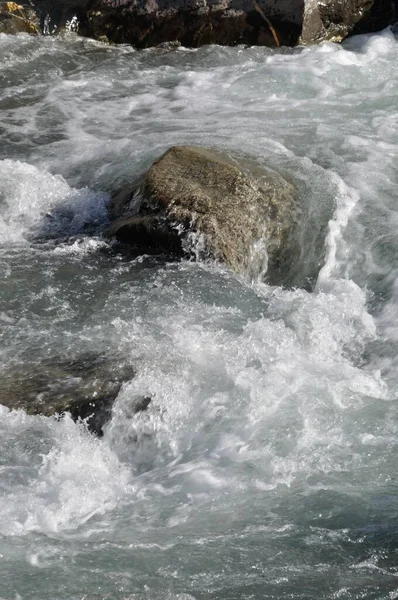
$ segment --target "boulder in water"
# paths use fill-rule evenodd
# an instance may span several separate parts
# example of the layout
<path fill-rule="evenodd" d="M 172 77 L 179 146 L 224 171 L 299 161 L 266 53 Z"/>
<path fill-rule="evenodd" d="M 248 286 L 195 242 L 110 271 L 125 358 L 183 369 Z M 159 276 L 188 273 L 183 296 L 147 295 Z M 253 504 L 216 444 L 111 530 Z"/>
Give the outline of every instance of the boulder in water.
<path fill-rule="evenodd" d="M 40 23 L 35 11 L 30 6 L 23 6 L 14 2 L 0 2 L 0 33 L 10 34 L 23 33 L 29 33 L 38 34 L 40 31 Z"/>
<path fill-rule="evenodd" d="M 122 241 L 137 245 L 143 244 L 145 252 L 151 245 L 156 250 L 168 247 L 172 254 L 194 251 L 203 256 L 209 255 L 226 264 L 234 271 L 252 277 L 257 277 L 268 269 L 267 278 L 275 283 L 283 278 L 283 269 L 291 251 L 290 242 L 296 221 L 297 211 L 294 186 L 277 173 L 259 165 L 248 158 L 237 158 L 218 151 L 198 147 L 176 146 L 169 149 L 148 171 L 141 186 L 141 202 L 138 208 L 135 201 L 133 213 L 120 214 L 108 231 Z M 118 200 L 116 211 L 113 205 L 113 213 L 121 210 L 121 204 Z M 187 244 L 193 239 L 198 242 L 196 246 Z"/>
<path fill-rule="evenodd" d="M 73 360 L 52 359 L 36 365 L 24 365 L 12 368 L 0 377 L 0 404 L 12 409 L 21 409 L 29 414 L 51 416 L 69 412 L 74 420 L 85 420 L 89 430 L 99 435 L 103 434 L 103 427 L 110 418 L 113 404 L 123 383 L 132 379 L 136 371 L 130 366 L 121 363 L 115 359 L 89 354 Z M 136 402 L 135 411 L 143 410 L 149 405 L 150 399 L 143 399 L 142 402 Z"/>

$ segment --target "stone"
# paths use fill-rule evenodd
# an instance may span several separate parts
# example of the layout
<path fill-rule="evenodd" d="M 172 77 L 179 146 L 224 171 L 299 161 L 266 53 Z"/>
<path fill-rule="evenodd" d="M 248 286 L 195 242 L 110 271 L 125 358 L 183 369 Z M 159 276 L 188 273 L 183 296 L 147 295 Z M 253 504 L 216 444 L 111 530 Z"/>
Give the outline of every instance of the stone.
<path fill-rule="evenodd" d="M 29 0 L 30 7 L 12 2 L 0 2 L 0 32 L 7 33 L 25 32 L 51 34 L 67 30 L 110 43 L 129 43 L 140 49 L 167 43 L 192 47 L 197 47 L 205 44 L 285 46 L 295 46 L 300 40 L 305 45 L 327 40 L 340 41 L 349 35 L 381 30 L 396 20 L 398 0 L 56 0 Z"/>
<path fill-rule="evenodd" d="M 141 185 L 141 203 L 137 206 L 137 194 L 134 195 L 133 209 L 122 214 L 113 222 L 108 232 L 124 242 L 139 246 L 143 238 L 145 251 L 152 246 L 157 251 L 169 248 L 171 255 L 198 254 L 200 258 L 211 256 L 224 263 L 235 272 L 243 274 L 249 278 L 257 278 L 267 271 L 267 280 L 273 282 L 282 281 L 293 245 L 291 241 L 299 211 L 295 195 L 295 186 L 288 182 L 280 175 L 258 164 L 250 157 L 237 157 L 215 150 L 189 146 L 176 146 L 171 148 L 151 166 Z M 118 211 L 123 210 L 119 197 L 117 203 Z"/>
<path fill-rule="evenodd" d="M 130 43 L 140 49 L 169 41 L 176 41 L 185 46 L 195 47 L 205 44 L 217 44 L 232 45 L 239 44 L 277 46 L 295 46 L 300 38 L 303 44 L 317 43 L 325 40 L 340 41 L 349 35 L 382 30 L 397 19 L 397 0 L 171 0 L 93 0 L 87 9 L 86 34 L 95 37 L 104 36 L 112 42 Z"/>
<path fill-rule="evenodd" d="M 181 238 L 178 232 L 175 228 L 170 227 L 166 219 L 161 215 L 130 215 L 126 214 L 116 219 L 107 230 L 107 235 L 116 237 L 121 241 L 136 246 L 140 253 L 159 253 L 177 257 L 182 255 Z"/>
<path fill-rule="evenodd" d="M 396 0 L 305 0 L 303 23 L 301 38 L 302 44 L 312 44 L 324 41 L 341 42 L 349 35 L 379 31 L 389 25 L 396 17 Z"/>
<path fill-rule="evenodd" d="M 304 8 L 304 0 L 226 0 L 93 0 L 87 12 L 87 19 L 84 25 L 85 33 L 93 37 L 105 36 L 108 40 L 118 43 L 128 43 L 140 48 L 158 45 L 165 42 L 180 42 L 183 46 L 196 47 L 206 44 L 217 44 L 232 45 L 241 44 L 275 46 L 284 45 L 292 46 L 296 44 L 301 31 L 302 16 Z"/>
<path fill-rule="evenodd" d="M 18 4 L 14 2 L 0 2 L 0 33 L 8 34 L 25 33 L 36 34 L 40 33 L 40 27 L 39 20 L 34 10 L 28 6 Z"/>
<path fill-rule="evenodd" d="M 24 410 L 27 414 L 48 416 L 59 415 L 69 412 L 75 421 L 85 420 L 90 431 L 101 436 L 105 425 L 111 416 L 113 403 L 123 383 L 132 379 L 135 375 L 135 369 L 117 360 L 94 354 L 87 354 L 71 360 L 58 358 L 44 361 L 39 364 L 23 365 L 11 368 L 0 376 L 0 404 L 15 410 Z M 151 399 L 143 399 L 136 404 L 135 411 L 145 410 Z"/>

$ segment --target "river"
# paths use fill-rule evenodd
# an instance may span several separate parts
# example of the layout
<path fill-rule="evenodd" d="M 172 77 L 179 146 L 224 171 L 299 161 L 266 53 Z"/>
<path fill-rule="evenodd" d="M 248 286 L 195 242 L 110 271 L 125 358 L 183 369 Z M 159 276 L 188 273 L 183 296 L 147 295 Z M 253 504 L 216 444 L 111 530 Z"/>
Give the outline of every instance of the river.
<path fill-rule="evenodd" d="M 345 42 L 295 50 L 213 46 L 192 50 L 163 47 L 138 52 L 127 46 L 108 46 L 70 34 L 59 38 L 0 35 L 0 373 L 15 365 L 24 367 L 58 356 L 78 357 L 92 350 L 135 366 L 138 375 L 122 387 L 104 436 L 98 439 L 68 417 L 58 420 L 0 408 L 0 597 L 4 600 L 141 600 L 342 599 L 391 600 L 398 597 L 398 326 L 398 41 L 390 29 L 376 35 L 356 37 Z M 238 277 L 213 262 L 169 262 L 154 256 L 129 256 L 103 237 L 110 196 L 136 179 L 171 144 L 199 144 L 247 154 L 279 171 L 297 186 L 302 212 L 301 252 L 284 287 Z M 146 411 L 132 415 L 131 403 L 142 394 L 153 399 Z"/>

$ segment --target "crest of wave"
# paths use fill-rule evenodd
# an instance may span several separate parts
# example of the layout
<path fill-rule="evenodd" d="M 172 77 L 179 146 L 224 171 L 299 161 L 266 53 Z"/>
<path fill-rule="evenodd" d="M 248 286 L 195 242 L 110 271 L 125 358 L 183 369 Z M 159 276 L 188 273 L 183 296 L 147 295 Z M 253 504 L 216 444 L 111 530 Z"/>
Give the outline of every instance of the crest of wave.
<path fill-rule="evenodd" d="M 10 536 L 26 534 L 33 531 L 52 535 L 81 528 L 90 520 L 90 531 L 96 528 L 95 517 L 103 515 L 120 504 L 125 495 L 132 492 L 130 472 L 127 467 L 123 466 L 108 446 L 92 436 L 83 425 L 77 426 L 67 415 L 61 422 L 43 417 L 31 417 L 20 411 L 13 411 L 0 407 L 1 426 L 0 431 L 3 439 L 9 440 L 3 449 L 0 490 L 0 535 Z M 11 467 L 12 460 L 18 460 L 18 467 Z"/>
<path fill-rule="evenodd" d="M 7 159 L 0 161 L 0 237 L 2 245 L 23 243 L 32 239 L 43 237 L 56 237 L 60 235 L 74 235 L 88 230 L 93 231 L 99 225 L 107 221 L 107 213 L 106 206 L 109 199 L 108 195 L 102 192 L 95 192 L 86 188 L 82 189 L 75 189 L 69 186 L 61 175 L 53 175 L 34 166 L 23 162 Z"/>

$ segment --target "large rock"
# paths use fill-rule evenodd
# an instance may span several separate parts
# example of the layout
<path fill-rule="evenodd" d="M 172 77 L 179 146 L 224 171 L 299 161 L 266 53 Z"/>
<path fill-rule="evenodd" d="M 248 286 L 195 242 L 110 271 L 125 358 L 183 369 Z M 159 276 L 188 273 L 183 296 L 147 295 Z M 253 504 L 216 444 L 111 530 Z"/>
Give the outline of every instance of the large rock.
<path fill-rule="evenodd" d="M 327 40 L 337 42 L 341 41 L 351 34 L 375 32 L 384 28 L 396 19 L 397 0 L 305 0 L 305 4 L 301 42 L 305 44 L 312 44 Z"/>
<path fill-rule="evenodd" d="M 0 33 L 10 34 L 23 33 L 30 33 L 36 34 L 40 33 L 40 27 L 39 20 L 35 11 L 31 8 L 27 6 L 23 6 L 14 2 L 0 2 Z"/>
<path fill-rule="evenodd" d="M 172 254 L 190 251 L 201 256 L 210 255 L 225 263 L 235 272 L 245 274 L 249 277 L 258 277 L 268 269 L 267 277 L 269 281 L 278 282 L 283 278 L 283 273 L 292 251 L 291 241 L 296 219 L 297 209 L 295 198 L 295 187 L 278 174 L 259 165 L 249 158 L 236 158 L 217 151 L 196 147 L 172 147 L 149 169 L 141 186 L 141 201 L 137 206 L 137 194 L 131 209 L 117 218 L 108 231 L 110 235 L 114 235 L 122 241 L 141 247 L 146 251 L 152 246 L 156 251 L 169 249 Z M 113 205 L 114 215 L 123 212 L 123 206 L 118 199 Z"/>
<path fill-rule="evenodd" d="M 15 410 L 20 409 L 32 415 L 43 415 L 47 416 L 58 415 L 69 412 L 74 420 L 84 419 L 87 423 L 88 429 L 101 436 L 103 427 L 110 418 L 113 403 L 123 383 L 132 379 L 136 373 L 133 368 L 118 361 L 89 353 L 74 360 L 56 359 L 48 360 L 35 365 L 24 365 L 12 368 L 0 377 L 0 404 Z M 133 407 L 136 411 L 145 409 L 149 403 L 150 399 L 142 398 Z"/>
<path fill-rule="evenodd" d="M 371 32 L 381 30 L 397 18 L 397 0 L 92 0 L 87 13 L 86 30 L 89 35 L 106 38 L 111 41 L 129 43 L 141 48 L 169 41 L 177 41 L 186 46 L 199 46 L 205 44 L 242 44 L 276 46 L 281 45 L 294 46 L 300 37 L 304 44 L 315 43 L 325 40 L 340 41 L 350 34 Z"/>
<path fill-rule="evenodd" d="M 68 29 L 103 41 L 130 43 L 140 49 L 170 41 L 195 48 L 204 44 L 219 44 L 230 45 L 241 44 L 275 46 L 283 45 L 294 46 L 300 38 L 303 44 L 317 43 L 324 40 L 340 41 L 350 34 L 373 32 L 385 27 L 397 18 L 397 0 L 29 0 L 29 6 L 10 2 L 0 2 L 0 33 L 39 32 L 50 34 Z"/>
<path fill-rule="evenodd" d="M 93 0 L 87 15 L 86 32 L 96 38 L 105 37 L 114 42 L 130 43 L 140 48 L 156 45 L 163 42 L 178 41 L 185 46 L 196 47 L 205 44 L 221 44 L 228 45 L 243 44 L 272 46 L 285 45 L 295 45 L 300 35 L 304 4 L 304 0 Z"/>

